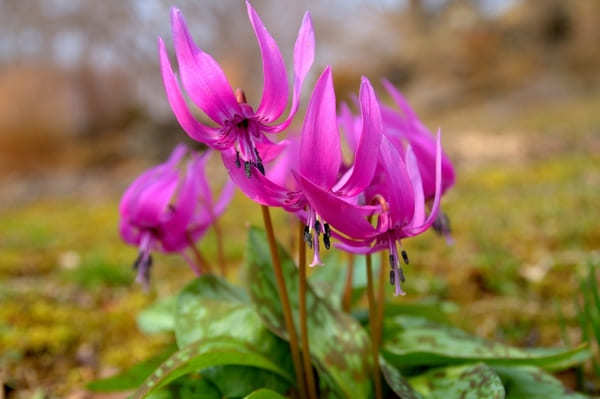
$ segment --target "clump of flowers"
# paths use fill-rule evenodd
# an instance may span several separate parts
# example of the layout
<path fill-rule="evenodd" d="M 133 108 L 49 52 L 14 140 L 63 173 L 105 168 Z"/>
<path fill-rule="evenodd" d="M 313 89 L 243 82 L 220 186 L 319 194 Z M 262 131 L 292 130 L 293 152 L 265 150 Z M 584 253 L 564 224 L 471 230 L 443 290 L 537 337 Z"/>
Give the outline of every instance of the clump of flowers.
<path fill-rule="evenodd" d="M 247 103 L 243 90 L 233 90 L 218 63 L 194 43 L 180 9 L 171 9 L 171 23 L 179 77 L 173 71 L 164 41 L 159 38 L 158 46 L 161 71 L 167 99 L 177 120 L 188 136 L 219 153 L 231 179 L 215 204 L 204 172 L 207 154 L 197 154 L 182 146 L 176 148 L 168 161 L 151 169 L 138 178 L 125 193 L 120 206 L 122 238 L 129 243 L 138 246 L 140 253 L 135 263 L 139 280 L 147 284 L 152 250 L 181 253 L 198 275 L 207 270 L 195 244 L 222 212 L 231 198 L 234 183 L 249 198 L 261 205 L 280 299 L 301 397 L 316 398 L 315 383 L 310 370 L 310 349 L 302 350 L 304 365 L 300 363 L 299 349 L 268 207 L 280 207 L 299 220 L 299 299 L 302 342 L 307 347 L 306 306 L 305 244 L 314 251 L 310 266 L 321 265 L 320 246 L 330 249 L 333 239 L 337 240 L 336 247 L 349 252 L 367 255 L 368 273 L 371 282 L 370 253 L 389 251 L 390 279 L 395 295 L 405 294 L 400 284 L 406 280 L 397 252 L 402 240 L 423 233 L 433 225 L 449 238 L 449 225 L 440 212 L 441 197 L 454 183 L 454 169 L 442 150 L 440 132 L 435 139 L 421 122 L 400 93 L 387 80 L 383 83 L 399 109 L 393 109 L 380 102 L 369 79 L 362 77 L 356 102 L 360 112 L 355 116 L 344 103 L 338 113 L 331 66 L 325 68 L 314 85 L 299 134 L 291 131 L 286 139 L 275 140 L 278 134 L 288 130 L 300 106 L 301 88 L 314 60 L 315 40 L 310 14 L 304 15 L 294 48 L 292 92 L 289 115 L 277 123 L 289 101 L 287 71 L 277 44 L 250 3 L 246 1 L 248 16 L 258 42 L 262 58 L 264 87 L 261 101 L 256 108 Z M 192 116 L 180 84 L 194 104 L 215 123 L 211 126 L 201 123 Z M 375 318 L 372 325 L 373 355 L 377 359 L 381 320 Z M 353 155 L 350 163 L 343 163 L 340 124 Z M 380 376 L 375 372 L 376 398 L 381 398 Z M 375 317 L 374 296 L 369 294 L 370 314 Z M 401 258 L 408 265 L 408 255 L 401 249 Z M 185 253 L 191 249 L 195 260 Z"/>

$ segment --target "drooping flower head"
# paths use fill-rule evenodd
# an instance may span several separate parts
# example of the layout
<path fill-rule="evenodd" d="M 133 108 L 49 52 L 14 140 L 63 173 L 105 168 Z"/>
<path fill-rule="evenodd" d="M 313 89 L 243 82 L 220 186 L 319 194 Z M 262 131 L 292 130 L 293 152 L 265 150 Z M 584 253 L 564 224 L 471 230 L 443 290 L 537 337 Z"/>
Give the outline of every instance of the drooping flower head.
<path fill-rule="evenodd" d="M 155 250 L 167 253 L 180 253 L 186 258 L 196 273 L 201 273 L 199 266 L 190 261 L 184 251 L 201 237 L 212 223 L 224 210 L 232 197 L 235 187 L 230 181 L 226 184 L 218 201 L 215 204 L 205 176 L 205 167 L 209 152 L 199 155 L 190 151 L 183 145 L 178 145 L 167 161 L 146 171 L 133 182 L 124 193 L 119 206 L 120 218 L 120 234 L 124 241 L 139 248 L 139 255 L 134 265 L 138 272 L 137 281 L 147 285 L 152 262 L 151 251 Z"/>
<path fill-rule="evenodd" d="M 356 150 L 353 164 L 345 174 L 340 174 L 341 158 L 340 137 L 337 124 L 336 102 L 331 69 L 327 66 L 316 83 L 305 116 L 300 138 L 290 138 L 286 150 L 265 176 L 255 172 L 250 180 L 235 166 L 235 154 L 222 153 L 223 160 L 233 180 L 248 197 L 262 205 L 281 207 L 296 214 L 306 223 L 305 238 L 314 251 L 313 266 L 321 263 L 319 251 L 321 235 L 325 247 L 329 249 L 332 227 L 353 238 L 364 239 L 378 233 L 367 221 L 367 217 L 379 207 L 359 205 L 357 198 L 370 183 L 376 168 L 379 143 L 382 136 L 381 118 L 373 89 L 367 79 L 363 77 L 359 96 L 362 116 L 361 140 Z M 325 209 L 328 216 L 324 216 L 318 209 Z"/>
<path fill-rule="evenodd" d="M 397 147 L 406 149 L 409 144 L 415 156 L 422 182 L 425 199 L 430 206 L 436 194 L 436 142 L 434 137 L 422 122 L 402 94 L 388 81 L 384 79 L 383 84 L 397 106 L 397 110 L 380 103 L 384 127 L 384 133 L 388 140 L 392 141 Z M 358 117 L 354 116 L 347 105 L 343 104 L 341 110 L 339 119 L 344 131 L 349 146 L 353 148 L 359 135 L 357 124 Z M 441 156 L 442 178 L 442 195 L 455 184 L 455 174 L 453 166 L 447 155 L 443 150 Z M 447 241 L 451 243 L 449 218 L 441 210 L 433 224 L 435 230 L 446 237 Z M 401 151 L 404 157 L 407 151 Z"/>
<path fill-rule="evenodd" d="M 264 174 L 264 163 L 271 161 L 282 148 L 264 135 L 281 132 L 289 126 L 298 108 L 302 84 L 314 60 L 314 34 L 309 12 L 304 16 L 294 48 L 294 72 L 292 102 L 289 114 L 285 120 L 279 123 L 275 123 L 285 110 L 288 100 L 288 84 L 287 73 L 283 59 L 276 43 L 265 27 L 251 4 L 246 1 L 249 19 L 257 38 L 262 58 L 264 81 L 264 85 L 261 102 L 256 109 L 247 103 L 242 90 L 233 91 L 224 73 L 216 61 L 209 55 L 196 46 L 189 33 L 181 11 L 175 8 L 171 9 L 171 19 L 175 48 L 181 81 L 189 97 L 217 126 L 211 127 L 198 122 L 192 115 L 186 103 L 169 61 L 164 42 L 159 37 L 159 50 L 162 76 L 168 100 L 179 123 L 189 136 L 221 152 L 234 152 L 236 159 L 236 167 L 243 168 L 246 175 L 251 177 L 251 171 L 254 167 Z"/>
<path fill-rule="evenodd" d="M 428 229 L 433 223 L 438 215 L 441 195 L 442 178 L 441 159 L 441 144 L 439 131 L 436 143 L 435 170 L 435 192 L 429 216 L 425 214 L 426 202 L 423 190 L 423 185 L 416 158 L 411 145 L 404 147 L 390 140 L 384 134 L 379 151 L 378 170 L 371 184 L 364 192 L 364 198 L 367 204 L 379 204 L 380 208 L 377 217 L 377 235 L 369 239 L 361 240 L 349 240 L 339 236 L 343 243 L 338 243 L 338 247 L 347 251 L 361 254 L 372 253 L 382 250 L 388 250 L 390 255 L 390 262 L 392 269 L 390 273 L 390 281 L 395 287 L 395 295 L 403 295 L 401 284 L 405 279 L 399 261 L 397 245 L 401 243 L 402 239 L 420 234 Z M 404 261 L 408 265 L 408 256 L 403 249 L 401 253 Z"/>

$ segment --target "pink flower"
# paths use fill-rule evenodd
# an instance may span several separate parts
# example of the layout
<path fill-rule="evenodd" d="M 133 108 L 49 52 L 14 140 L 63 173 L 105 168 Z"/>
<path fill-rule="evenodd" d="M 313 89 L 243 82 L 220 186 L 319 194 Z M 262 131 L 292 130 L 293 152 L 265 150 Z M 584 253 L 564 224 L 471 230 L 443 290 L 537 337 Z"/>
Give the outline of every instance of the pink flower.
<path fill-rule="evenodd" d="M 375 172 L 382 129 L 378 103 L 371 85 L 366 78 L 362 79 L 359 97 L 362 117 L 361 139 L 356 149 L 354 163 L 344 174 L 340 175 L 341 161 L 340 141 L 336 113 L 336 102 L 331 69 L 327 66 L 316 83 L 310 100 L 299 140 L 292 138 L 282 156 L 266 176 L 253 172 L 253 179 L 247 179 L 235 164 L 235 155 L 223 153 L 223 161 L 233 180 L 248 197 L 263 205 L 282 207 L 288 211 L 296 213 L 306 224 L 305 238 L 314 251 L 313 266 L 321 263 L 319 254 L 320 238 L 322 233 L 324 247 L 329 248 L 332 231 L 329 224 L 344 234 L 356 239 L 365 239 L 378 233 L 367 221 L 367 217 L 379 208 L 375 206 L 363 206 L 358 204 L 357 198 L 370 183 Z"/>
<path fill-rule="evenodd" d="M 208 54 L 197 47 L 190 36 L 182 14 L 176 7 L 171 10 L 171 20 L 176 54 L 179 66 L 180 79 L 190 98 L 218 126 L 212 127 L 199 123 L 190 113 L 170 64 L 163 40 L 159 38 L 159 50 L 162 76 L 168 100 L 179 123 L 189 136 L 221 152 L 235 154 L 237 168 L 244 167 L 245 174 L 249 177 L 253 167 L 264 173 L 263 162 L 269 162 L 281 151 L 282 147 L 270 141 L 264 133 L 272 134 L 280 132 L 289 126 L 298 108 L 302 84 L 313 62 L 314 56 L 314 34 L 309 12 L 305 14 L 294 48 L 294 73 L 292 102 L 289 114 L 283 122 L 274 123 L 282 114 L 288 102 L 288 85 L 287 72 L 278 46 L 265 27 L 251 4 L 246 1 L 249 18 L 257 38 L 263 60 L 264 87 L 261 101 L 256 110 L 246 102 L 242 91 L 238 90 L 235 94 L 217 62 Z"/>
<path fill-rule="evenodd" d="M 234 191 L 234 186 L 231 181 L 226 184 L 218 201 L 214 204 L 205 174 L 205 167 L 209 152 L 199 155 L 190 151 L 183 145 L 178 145 L 167 161 L 146 171 L 135 180 L 124 193 L 119 206 L 120 218 L 120 233 L 124 241 L 139 248 L 139 255 L 134 265 L 138 272 L 137 281 L 147 285 L 152 261 L 150 251 L 156 250 L 166 253 L 181 253 L 197 273 L 202 272 L 185 254 L 185 250 L 203 236 L 212 223 L 224 210 L 231 199 Z M 189 162 L 183 159 L 189 155 Z"/>

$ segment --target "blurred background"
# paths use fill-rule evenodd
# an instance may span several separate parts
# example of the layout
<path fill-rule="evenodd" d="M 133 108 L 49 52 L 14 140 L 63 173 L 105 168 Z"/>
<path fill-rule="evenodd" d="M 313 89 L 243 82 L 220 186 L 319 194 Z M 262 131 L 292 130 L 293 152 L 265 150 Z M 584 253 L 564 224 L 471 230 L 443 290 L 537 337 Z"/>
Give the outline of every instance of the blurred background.
<path fill-rule="evenodd" d="M 413 261 L 408 271 L 407 300 L 430 298 L 458 303 L 457 324 L 480 335 L 520 346 L 577 344 L 586 337 L 577 303 L 582 301 L 580 283 L 584 277 L 597 284 L 596 277 L 588 275 L 588 266 L 600 263 L 600 1 L 578 0 L 364 0 L 294 1 L 257 0 L 252 1 L 290 66 L 294 41 L 304 10 L 311 10 L 317 37 L 316 62 L 304 91 L 304 104 L 315 79 L 326 64 L 332 64 L 338 100 L 350 100 L 363 74 L 369 77 L 384 100 L 388 101 L 378 80 L 385 76 L 401 89 L 429 128 L 442 127 L 444 146 L 457 166 L 457 183 L 445 199 L 444 207 L 453 222 L 456 245 L 449 247 L 432 233 L 405 242 Z M 175 5 L 182 9 L 197 44 L 218 59 L 233 87 L 243 87 L 251 104 L 259 102 L 262 86 L 261 60 L 242 1 L 191 1 L 135 0 L 108 2 L 72 0 L 0 0 L 0 397 L 96 397 L 84 389 L 85 383 L 129 366 L 169 340 L 167 336 L 142 336 L 135 324 L 136 313 L 157 298 L 178 291 L 193 275 L 177 257 L 158 257 L 150 293 L 134 284 L 131 266 L 137 252 L 119 241 L 117 205 L 122 190 L 145 168 L 164 159 L 176 143 L 188 140 L 174 119 L 165 98 L 157 60 L 156 37 L 164 37 L 173 59 L 168 7 Z M 227 261 L 234 268 L 242 262 L 247 223 L 260 223 L 258 208 L 239 193 L 220 224 L 227 233 Z M 212 233 L 199 245 L 209 258 L 216 256 L 215 242 Z M 211 172 L 216 183 L 223 181 L 225 172 L 215 157 Z M 277 212 L 277 221 L 283 231 L 286 216 Z"/>

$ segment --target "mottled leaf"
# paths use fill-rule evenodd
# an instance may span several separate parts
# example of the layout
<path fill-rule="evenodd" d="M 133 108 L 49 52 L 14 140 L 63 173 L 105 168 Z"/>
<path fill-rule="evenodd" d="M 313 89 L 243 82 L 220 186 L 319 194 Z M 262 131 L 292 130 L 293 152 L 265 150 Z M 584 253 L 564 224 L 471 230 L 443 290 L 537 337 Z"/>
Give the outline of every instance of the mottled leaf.
<path fill-rule="evenodd" d="M 501 381 L 497 374 L 488 366 L 482 363 L 472 365 L 464 365 L 433 369 L 425 373 L 409 379 L 410 384 L 421 394 L 428 399 L 505 399 L 505 391 Z"/>
<path fill-rule="evenodd" d="M 128 369 L 114 376 L 93 381 L 86 385 L 88 390 L 99 392 L 114 392 L 125 391 L 135 389 L 141 385 L 148 376 L 177 349 L 173 346 L 160 355 L 155 356 Z"/>
<path fill-rule="evenodd" d="M 580 362 L 583 354 L 588 351 L 584 345 L 574 349 L 559 350 L 549 354 L 525 350 L 486 340 L 469 334 L 461 330 L 433 322 L 427 319 L 407 316 L 397 316 L 384 321 L 384 337 L 382 352 L 388 361 L 401 370 L 405 368 L 417 366 L 436 366 L 476 362 L 482 361 L 488 364 L 503 365 L 534 365 L 555 370 L 557 366 L 567 367 Z"/>
<path fill-rule="evenodd" d="M 293 369 L 288 344 L 268 330 L 258 315 L 247 295 L 243 290 L 228 283 L 219 277 L 207 275 L 198 278 L 186 286 L 179 295 L 176 308 L 175 325 L 176 339 L 179 346 L 183 347 L 197 341 L 217 337 L 227 337 L 242 341 L 292 375 Z M 203 373 L 228 397 L 241 397 L 261 387 L 267 387 L 284 393 L 290 385 L 288 381 L 268 371 L 237 366 L 223 366 L 210 369 Z"/>
<path fill-rule="evenodd" d="M 243 399 L 285 399 L 285 397 L 274 391 L 267 389 L 259 389 L 244 397 L 246 398 Z"/>
<path fill-rule="evenodd" d="M 387 362 L 383 357 L 380 357 L 380 365 L 383 376 L 388 385 L 395 394 L 401 399 L 422 399 L 422 396 L 411 387 L 407 381 L 402 375 L 400 371 Z"/>
<path fill-rule="evenodd" d="M 506 391 L 506 399 L 585 399 L 589 397 L 572 391 L 563 386 L 561 382 L 551 375 L 536 367 L 511 367 L 495 366 L 494 369 L 499 376 L 503 383 Z"/>
<path fill-rule="evenodd" d="M 282 377 L 291 381 L 291 377 L 288 372 L 282 369 L 276 364 L 241 341 L 230 338 L 219 337 L 219 338 L 206 339 L 191 344 L 178 351 L 171 356 L 146 379 L 143 384 L 133 395 L 134 399 L 146 398 L 151 393 L 165 386 L 180 377 L 191 373 L 200 371 L 209 367 L 224 365 L 236 365 L 263 368 L 277 374 Z"/>
<path fill-rule="evenodd" d="M 306 295 L 310 349 L 314 362 L 321 374 L 325 373 L 335 385 L 331 387 L 341 396 L 351 398 L 368 398 L 372 391 L 371 373 L 372 369 L 368 336 L 357 321 L 349 316 L 335 309 L 317 295 L 309 285 Z M 280 336 L 287 338 L 282 309 L 279 298 L 268 245 L 265 233 L 260 229 L 252 228 L 249 233 L 247 264 L 247 278 L 250 294 L 258 312 L 271 330 Z M 297 269 L 289 255 L 279 246 L 279 251 L 290 300 L 296 322 L 298 315 L 298 282 Z"/>
<path fill-rule="evenodd" d="M 159 300 L 141 312 L 137 317 L 137 322 L 138 326 L 142 332 L 149 334 L 164 332 L 170 332 L 174 331 L 175 323 L 174 319 L 177 296 L 170 296 Z"/>

